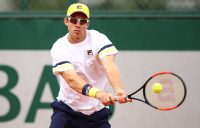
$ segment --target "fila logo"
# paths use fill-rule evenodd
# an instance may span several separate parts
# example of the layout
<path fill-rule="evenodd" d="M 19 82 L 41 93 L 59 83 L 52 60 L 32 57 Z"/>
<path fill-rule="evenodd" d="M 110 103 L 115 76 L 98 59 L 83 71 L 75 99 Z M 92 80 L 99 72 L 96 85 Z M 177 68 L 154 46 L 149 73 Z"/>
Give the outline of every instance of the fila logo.
<path fill-rule="evenodd" d="M 91 50 L 87 50 L 87 54 L 89 55 L 93 55 L 93 51 Z"/>
<path fill-rule="evenodd" d="M 82 9 L 82 6 L 81 5 L 77 5 L 77 9 Z"/>

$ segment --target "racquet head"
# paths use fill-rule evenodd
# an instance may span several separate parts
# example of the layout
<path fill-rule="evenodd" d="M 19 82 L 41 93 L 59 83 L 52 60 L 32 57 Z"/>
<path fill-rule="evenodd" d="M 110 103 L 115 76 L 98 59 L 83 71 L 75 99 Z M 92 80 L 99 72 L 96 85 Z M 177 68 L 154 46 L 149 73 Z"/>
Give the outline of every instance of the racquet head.
<path fill-rule="evenodd" d="M 180 76 L 171 72 L 161 72 L 159 73 L 158 73 L 149 78 L 145 84 L 144 88 L 143 89 L 144 98 L 146 103 L 155 108 L 161 110 L 171 110 L 176 108 L 180 106 L 184 101 L 186 97 L 186 86 L 184 82 Z M 153 90 L 152 87 L 155 83 L 159 84 L 159 86 L 162 86 L 158 88 L 161 90 L 157 91 Z"/>

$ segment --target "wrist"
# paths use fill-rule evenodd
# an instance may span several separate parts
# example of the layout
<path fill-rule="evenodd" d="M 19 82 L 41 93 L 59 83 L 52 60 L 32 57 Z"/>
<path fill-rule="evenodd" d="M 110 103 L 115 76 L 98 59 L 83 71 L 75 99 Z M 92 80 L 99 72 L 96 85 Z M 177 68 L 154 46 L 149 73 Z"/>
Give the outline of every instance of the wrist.
<path fill-rule="evenodd" d="M 122 89 L 117 89 L 115 92 L 116 95 L 119 96 L 126 96 L 126 91 L 125 90 L 121 88 Z"/>
<path fill-rule="evenodd" d="M 89 84 L 85 84 L 82 89 L 82 94 L 88 96 L 90 88 L 93 86 Z"/>
<path fill-rule="evenodd" d="M 87 84 L 85 84 L 82 89 L 82 94 L 88 96 L 97 98 L 96 97 L 96 93 L 100 91 L 101 90 L 97 88 L 92 86 L 93 85 Z"/>
<path fill-rule="evenodd" d="M 101 89 L 99 89 L 95 87 L 91 87 L 89 91 L 88 96 L 93 97 L 97 98 L 96 97 L 96 94 L 101 91 L 99 90 Z"/>
<path fill-rule="evenodd" d="M 114 89 L 115 93 L 120 92 L 125 90 L 122 88 L 116 88 Z"/>

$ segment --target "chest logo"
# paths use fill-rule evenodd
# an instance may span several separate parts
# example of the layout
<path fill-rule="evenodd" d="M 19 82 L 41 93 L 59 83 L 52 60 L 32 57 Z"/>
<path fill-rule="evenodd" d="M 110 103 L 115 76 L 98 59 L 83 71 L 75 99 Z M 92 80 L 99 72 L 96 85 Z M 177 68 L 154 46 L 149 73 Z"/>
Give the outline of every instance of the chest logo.
<path fill-rule="evenodd" d="M 93 51 L 90 49 L 91 50 L 87 50 L 87 54 L 89 55 L 93 55 Z"/>

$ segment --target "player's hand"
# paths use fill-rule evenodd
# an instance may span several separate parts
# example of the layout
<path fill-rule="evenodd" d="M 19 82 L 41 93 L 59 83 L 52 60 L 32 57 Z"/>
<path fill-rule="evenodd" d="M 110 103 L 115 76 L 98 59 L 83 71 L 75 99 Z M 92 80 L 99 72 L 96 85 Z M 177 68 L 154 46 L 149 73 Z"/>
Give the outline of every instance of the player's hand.
<path fill-rule="evenodd" d="M 104 105 L 111 105 L 115 103 L 117 101 L 113 100 L 115 99 L 113 95 L 108 92 L 102 91 L 100 91 L 96 93 L 96 98 L 100 100 Z"/>
<path fill-rule="evenodd" d="M 126 90 L 120 89 L 119 89 L 115 90 L 115 92 L 117 97 L 117 101 L 120 103 L 123 103 L 132 102 L 132 99 L 130 99 L 126 97 L 127 95 L 125 91 Z"/>

